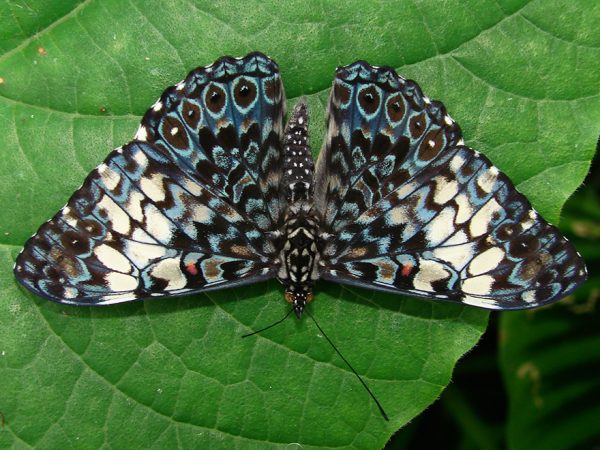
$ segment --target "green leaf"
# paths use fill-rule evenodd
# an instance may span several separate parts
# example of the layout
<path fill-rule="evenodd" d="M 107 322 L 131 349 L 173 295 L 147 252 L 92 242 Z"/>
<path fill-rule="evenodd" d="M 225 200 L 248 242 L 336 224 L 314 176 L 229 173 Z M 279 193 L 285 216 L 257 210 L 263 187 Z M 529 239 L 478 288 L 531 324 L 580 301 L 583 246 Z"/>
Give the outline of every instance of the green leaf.
<path fill-rule="evenodd" d="M 598 379 L 600 336 L 597 332 L 599 316 L 597 304 L 600 280 L 597 276 L 588 282 L 576 297 L 540 311 L 523 312 L 502 315 L 501 330 L 504 341 L 501 347 L 501 363 L 510 400 L 507 430 L 507 440 L 511 450 L 566 449 L 595 448 L 600 438 L 597 422 L 600 412 L 598 401 L 600 386 Z"/>
<path fill-rule="evenodd" d="M 581 183 L 593 154 L 600 116 L 597 76 L 600 44 L 591 15 L 599 16 L 596 2 L 523 1 L 421 2 L 257 2 L 253 3 L 102 1 L 0 3 L 0 135 L 4 137 L 0 179 L 0 374 L 2 381 L 0 447 L 147 447 L 276 448 L 299 442 L 304 449 L 336 447 L 381 448 L 392 433 L 434 401 L 449 381 L 456 360 L 474 345 L 485 328 L 487 314 L 483 311 L 320 283 L 312 311 L 316 318 L 382 402 L 392 420 L 384 422 L 370 398 L 309 320 L 291 320 L 261 335 L 241 340 L 241 335 L 276 321 L 287 310 L 276 282 L 182 299 L 153 301 L 99 309 L 66 307 L 36 298 L 18 287 L 9 269 L 26 238 L 59 209 L 88 173 L 111 149 L 131 139 L 142 114 L 163 90 L 196 66 L 208 64 L 222 54 L 242 55 L 251 50 L 263 50 L 279 62 L 289 98 L 307 94 L 313 117 L 312 141 L 318 149 L 323 133 L 324 106 L 335 66 L 361 59 L 396 67 L 402 75 L 416 79 L 430 97 L 441 99 L 464 130 L 467 143 L 484 152 L 523 189 L 543 215 L 556 222 L 562 201 Z M 538 178 L 558 191 L 549 204 L 542 201 L 548 191 Z"/>
<path fill-rule="evenodd" d="M 547 308 L 523 312 L 503 314 L 500 327 L 501 345 L 500 363 L 509 398 L 509 410 L 507 428 L 507 441 L 511 450 L 526 450 L 547 449 L 565 450 L 587 448 L 597 448 L 600 437 L 597 420 L 600 414 L 600 382 L 597 375 L 600 364 L 600 333 L 598 329 L 600 314 L 598 303 L 600 292 L 600 226 L 600 199 L 598 195 L 600 184 L 597 174 L 589 178 L 591 185 L 586 187 L 569 201 L 564 221 L 573 236 L 573 241 L 586 260 L 590 276 L 585 285 L 564 301 Z"/>

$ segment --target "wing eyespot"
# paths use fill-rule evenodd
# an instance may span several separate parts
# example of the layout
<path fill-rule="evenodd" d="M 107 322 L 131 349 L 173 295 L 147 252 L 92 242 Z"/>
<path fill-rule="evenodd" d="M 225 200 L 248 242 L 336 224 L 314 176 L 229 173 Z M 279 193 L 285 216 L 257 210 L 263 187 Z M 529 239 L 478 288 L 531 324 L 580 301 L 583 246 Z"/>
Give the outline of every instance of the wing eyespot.
<path fill-rule="evenodd" d="M 359 90 L 358 95 L 358 103 L 362 113 L 366 116 L 372 116 L 378 111 L 381 100 L 381 96 L 377 89 L 374 85 L 368 85 L 368 86 Z"/>
<path fill-rule="evenodd" d="M 176 148 L 181 149 L 185 149 L 189 147 L 189 142 L 187 134 L 184 126 L 176 117 L 172 116 L 167 116 L 162 123 L 162 127 L 161 132 L 165 140 L 171 145 Z"/>
<path fill-rule="evenodd" d="M 213 83 L 207 88 L 205 95 L 205 103 L 207 108 L 212 115 L 219 115 L 223 113 L 225 108 L 226 98 L 226 94 L 223 88 Z"/>
<path fill-rule="evenodd" d="M 386 106 L 386 112 L 387 118 L 391 124 L 399 124 L 404 118 L 406 110 L 404 102 L 400 94 L 396 94 L 388 98 Z"/>
<path fill-rule="evenodd" d="M 333 99 L 338 105 L 343 107 L 348 105 L 351 97 L 351 89 L 347 86 L 341 80 L 337 80 L 334 82 L 333 95 Z"/>
<path fill-rule="evenodd" d="M 245 77 L 239 77 L 236 81 L 233 87 L 233 93 L 236 106 L 241 109 L 245 110 L 253 104 L 257 97 L 257 87 L 254 82 L 249 79 Z"/>
<path fill-rule="evenodd" d="M 278 75 L 272 76 L 274 77 L 267 78 L 263 80 L 263 90 L 267 101 L 272 104 L 279 102 L 282 96 L 282 92 L 281 81 Z"/>
<path fill-rule="evenodd" d="M 189 101 L 183 101 L 181 108 L 181 115 L 188 126 L 193 130 L 197 130 L 202 116 L 200 108 L 195 102 Z"/>
<path fill-rule="evenodd" d="M 412 117 L 409 122 L 409 129 L 412 139 L 416 139 L 420 138 L 423 134 L 426 128 L 426 119 L 424 113 L 420 113 Z"/>

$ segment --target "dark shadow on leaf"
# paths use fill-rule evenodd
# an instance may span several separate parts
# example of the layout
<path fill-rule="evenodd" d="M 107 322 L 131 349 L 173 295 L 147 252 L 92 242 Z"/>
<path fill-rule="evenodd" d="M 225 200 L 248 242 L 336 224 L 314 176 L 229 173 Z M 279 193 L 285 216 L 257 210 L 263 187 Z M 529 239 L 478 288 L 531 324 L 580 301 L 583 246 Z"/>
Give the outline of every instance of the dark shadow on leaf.
<path fill-rule="evenodd" d="M 426 319 L 455 319 L 459 317 L 466 306 L 446 302 L 434 301 L 377 291 L 351 286 L 337 284 L 325 281 L 320 281 L 317 286 L 317 301 L 318 299 L 318 291 L 324 293 L 331 297 L 340 299 L 348 302 L 401 313 L 408 316 Z"/>
<path fill-rule="evenodd" d="M 62 304 L 37 297 L 19 286 L 26 296 L 36 303 L 44 315 L 51 314 L 58 314 L 82 318 L 107 319 L 123 317 L 144 316 L 150 313 L 157 315 L 177 313 L 183 310 L 194 310 L 215 305 L 221 307 L 233 302 L 260 301 L 267 296 L 272 296 L 277 289 L 276 285 L 271 282 L 262 282 L 243 287 L 175 297 L 160 297 L 111 305 L 97 306 L 81 306 Z"/>

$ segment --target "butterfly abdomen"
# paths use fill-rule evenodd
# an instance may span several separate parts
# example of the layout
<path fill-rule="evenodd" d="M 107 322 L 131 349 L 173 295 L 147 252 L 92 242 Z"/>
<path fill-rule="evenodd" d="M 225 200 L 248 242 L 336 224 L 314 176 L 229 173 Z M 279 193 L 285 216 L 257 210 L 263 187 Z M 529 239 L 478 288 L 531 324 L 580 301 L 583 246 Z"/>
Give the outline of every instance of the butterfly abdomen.
<path fill-rule="evenodd" d="M 284 173 L 282 179 L 282 193 L 288 206 L 286 212 L 282 235 L 282 245 L 279 256 L 280 267 L 277 277 L 286 287 L 285 299 L 294 306 L 295 313 L 300 317 L 305 304 L 312 299 L 312 285 L 318 278 L 318 266 L 319 256 L 318 247 L 319 221 L 313 208 L 313 188 L 314 166 L 308 139 L 308 111 L 306 101 L 302 98 L 295 106 L 285 131 L 283 143 L 284 163 Z"/>
<path fill-rule="evenodd" d="M 288 212 L 283 232 L 283 244 L 279 255 L 280 267 L 277 277 L 286 288 L 285 297 L 288 302 L 294 305 L 297 314 L 300 318 L 305 304 L 312 300 L 312 285 L 319 278 L 318 267 L 319 258 L 318 243 L 318 220 L 311 209 L 296 208 L 292 206 Z"/>
<path fill-rule="evenodd" d="M 282 179 L 282 190 L 285 195 L 287 203 L 291 205 L 298 202 L 312 202 L 314 167 L 308 137 L 308 109 L 305 99 L 301 99 L 296 105 L 293 111 L 285 131 L 283 144 L 284 160 L 284 171 Z"/>

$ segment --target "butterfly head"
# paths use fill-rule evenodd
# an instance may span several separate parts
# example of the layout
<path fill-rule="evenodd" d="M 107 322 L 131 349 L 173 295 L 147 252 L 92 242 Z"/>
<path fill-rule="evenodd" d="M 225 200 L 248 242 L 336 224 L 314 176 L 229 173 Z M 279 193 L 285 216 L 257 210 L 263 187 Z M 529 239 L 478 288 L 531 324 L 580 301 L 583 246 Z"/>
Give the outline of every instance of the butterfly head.
<path fill-rule="evenodd" d="M 292 305 L 294 312 L 298 318 L 301 318 L 302 314 L 307 303 L 311 302 L 313 298 L 312 287 L 305 285 L 300 285 L 290 284 L 286 289 L 285 293 L 285 297 L 286 301 Z"/>

